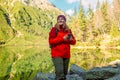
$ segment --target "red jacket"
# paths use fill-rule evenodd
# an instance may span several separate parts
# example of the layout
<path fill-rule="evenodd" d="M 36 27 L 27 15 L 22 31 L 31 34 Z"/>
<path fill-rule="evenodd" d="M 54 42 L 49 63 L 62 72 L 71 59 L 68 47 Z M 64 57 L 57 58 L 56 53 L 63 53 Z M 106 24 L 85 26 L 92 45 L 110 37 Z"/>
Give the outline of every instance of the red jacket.
<path fill-rule="evenodd" d="M 76 41 L 73 35 L 72 36 L 73 40 L 69 41 L 71 40 L 64 40 L 63 37 L 68 34 L 71 33 L 71 30 L 67 31 L 63 30 L 57 31 L 58 30 L 54 27 L 53 27 L 50 32 L 49 35 L 49 43 L 51 47 L 51 54 L 52 58 L 59 57 L 66 58 L 70 58 L 70 44 L 74 44 L 73 45 L 77 42 Z"/>

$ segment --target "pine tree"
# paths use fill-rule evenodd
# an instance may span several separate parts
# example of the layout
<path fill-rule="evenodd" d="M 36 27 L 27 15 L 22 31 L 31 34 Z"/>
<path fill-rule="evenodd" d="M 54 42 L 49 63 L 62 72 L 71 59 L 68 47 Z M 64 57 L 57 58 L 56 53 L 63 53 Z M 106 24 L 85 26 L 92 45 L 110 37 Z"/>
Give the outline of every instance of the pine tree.
<path fill-rule="evenodd" d="M 91 41 L 93 34 L 92 36 L 92 32 L 94 32 L 94 24 L 93 20 L 94 14 L 93 9 L 92 11 L 91 6 L 90 4 L 88 9 L 87 16 L 87 24 L 86 22 L 87 26 L 87 27 L 89 31 L 89 35 Z"/>
<path fill-rule="evenodd" d="M 105 30 L 104 32 L 102 25 L 103 19 L 102 12 L 100 8 L 101 8 L 99 0 L 98 1 L 96 7 L 96 11 L 94 13 L 94 19 L 93 24 L 94 22 L 94 26 L 95 30 L 94 28 L 94 33 L 101 34 L 105 34 Z"/>
<path fill-rule="evenodd" d="M 110 25 L 109 21 L 110 23 L 107 11 L 107 9 L 109 6 L 108 7 L 108 2 L 106 1 L 105 3 L 104 1 L 101 7 L 102 14 L 104 21 L 102 26 L 105 33 L 109 33 L 110 29 Z"/>
<path fill-rule="evenodd" d="M 116 24 L 114 23 L 113 22 L 110 32 L 110 34 L 112 38 L 118 37 L 120 34 L 119 30 Z"/>
<path fill-rule="evenodd" d="M 87 13 L 87 17 L 90 22 L 93 18 L 94 14 L 94 13 L 92 9 L 91 10 L 91 5 L 89 5 L 88 12 Z"/>
<path fill-rule="evenodd" d="M 100 8 L 100 1 L 98 0 L 97 2 L 96 9 L 99 10 Z"/>
<path fill-rule="evenodd" d="M 77 10 L 75 5 L 74 10 L 74 16 L 78 15 L 77 14 Z"/>
<path fill-rule="evenodd" d="M 85 24 L 85 16 L 82 4 L 80 1 L 79 13 L 78 14 L 78 18 L 79 22 L 78 22 L 81 29 L 84 28 Z"/>
<path fill-rule="evenodd" d="M 30 2 L 30 0 L 24 0 L 24 2 L 28 5 Z"/>
<path fill-rule="evenodd" d="M 114 14 L 116 23 L 120 31 L 120 0 L 114 0 L 113 4 L 114 6 Z"/>
<path fill-rule="evenodd" d="M 84 11 L 82 4 L 82 2 L 80 2 L 80 4 L 78 16 L 78 25 L 82 32 L 82 41 L 86 41 L 86 24 Z"/>

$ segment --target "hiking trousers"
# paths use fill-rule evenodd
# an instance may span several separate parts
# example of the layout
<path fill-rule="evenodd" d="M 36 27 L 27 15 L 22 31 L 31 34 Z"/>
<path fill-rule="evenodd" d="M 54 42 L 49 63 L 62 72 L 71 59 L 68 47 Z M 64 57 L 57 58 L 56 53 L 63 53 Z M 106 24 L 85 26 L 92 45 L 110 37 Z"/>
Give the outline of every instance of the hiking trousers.
<path fill-rule="evenodd" d="M 52 58 L 53 63 L 55 67 L 55 73 L 56 75 L 55 80 L 66 80 L 66 76 L 68 71 L 69 60 L 71 59 L 67 58 L 64 58 L 59 57 L 55 58 Z"/>

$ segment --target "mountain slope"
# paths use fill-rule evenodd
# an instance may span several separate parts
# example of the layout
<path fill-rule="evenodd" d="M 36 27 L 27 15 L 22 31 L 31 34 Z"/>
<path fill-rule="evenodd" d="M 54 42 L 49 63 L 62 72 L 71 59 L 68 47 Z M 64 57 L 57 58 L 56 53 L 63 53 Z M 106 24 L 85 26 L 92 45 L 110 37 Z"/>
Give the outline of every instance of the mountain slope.
<path fill-rule="evenodd" d="M 32 38 L 36 38 L 37 41 L 38 37 L 44 38 L 43 39 L 47 37 L 49 35 L 47 35 L 50 28 L 51 27 L 55 24 L 57 15 L 61 14 L 65 14 L 63 12 L 58 9 L 53 5 L 46 0 L 11 0 L 7 1 L 1 0 L 0 3 L 0 21 L 4 21 L 2 22 L 4 25 L 1 24 L 0 27 L 0 43 L 4 42 L 5 44 L 7 40 L 11 44 L 15 44 L 19 42 L 20 43 L 22 42 L 18 40 L 22 40 L 23 42 L 27 41 L 29 42 L 33 42 L 35 39 L 30 39 Z M 3 26 L 7 28 L 6 30 L 5 28 L 3 32 L 3 27 Z M 8 33 L 8 35 L 7 36 L 7 31 Z"/>
<path fill-rule="evenodd" d="M 0 7 L 0 44 L 4 44 L 12 35 L 13 37 L 12 29 L 10 25 L 9 19 L 8 18 L 8 14 L 4 11 L 5 10 Z"/>

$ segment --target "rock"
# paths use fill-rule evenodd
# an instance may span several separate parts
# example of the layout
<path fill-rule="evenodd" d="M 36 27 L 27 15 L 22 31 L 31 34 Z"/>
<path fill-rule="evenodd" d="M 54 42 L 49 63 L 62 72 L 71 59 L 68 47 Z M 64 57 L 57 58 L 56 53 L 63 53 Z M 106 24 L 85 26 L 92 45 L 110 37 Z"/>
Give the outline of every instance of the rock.
<path fill-rule="evenodd" d="M 39 72 L 34 78 L 33 80 L 55 80 L 55 75 L 56 74 L 48 73 L 47 74 Z M 71 74 L 73 75 L 68 75 L 66 76 L 66 80 L 83 80 L 81 76 L 80 78 L 80 76 L 76 74 Z"/>
<path fill-rule="evenodd" d="M 78 66 L 74 64 L 73 63 L 70 67 L 70 69 L 68 75 L 66 76 L 66 80 L 120 80 L 120 65 L 118 65 L 115 67 L 111 66 L 101 67 L 96 67 L 91 69 L 87 71 L 86 71 Z M 34 78 L 33 80 L 55 80 L 55 74 L 51 73 L 43 73 L 39 72 Z"/>
<path fill-rule="evenodd" d="M 107 79 L 104 80 L 120 80 L 120 74 L 118 75 L 117 75 L 111 78 Z"/>
<path fill-rule="evenodd" d="M 44 74 L 40 72 L 34 77 L 34 79 L 32 80 L 55 80 L 55 74 L 49 73 Z"/>
<path fill-rule="evenodd" d="M 109 63 L 109 65 L 115 67 L 119 65 L 120 65 L 120 60 L 118 59 L 116 59 L 116 60 Z"/>
<path fill-rule="evenodd" d="M 116 75 L 116 74 L 120 74 L 120 68 L 118 67 L 113 67 L 109 66 L 109 67 L 95 68 L 93 68 L 87 72 L 87 74 L 86 78 L 91 80 L 98 79 L 107 79 Z"/>
<path fill-rule="evenodd" d="M 68 75 L 66 76 L 66 80 L 83 80 L 83 78 L 76 74 L 71 74 L 73 75 Z"/>
<path fill-rule="evenodd" d="M 85 80 L 86 75 L 86 71 L 78 66 L 74 64 L 72 64 L 70 68 L 69 74 L 71 75 L 72 74 L 76 74 L 82 77 L 83 79 L 84 80 Z"/>

